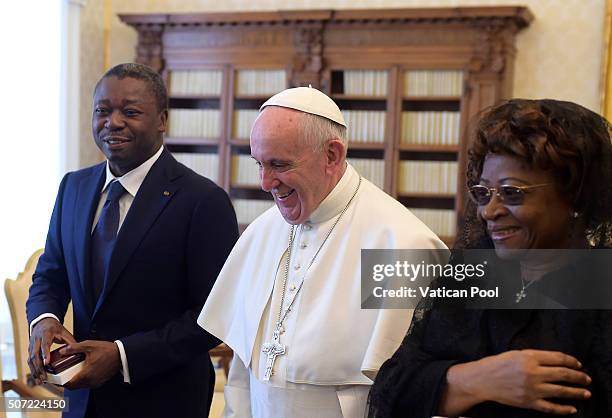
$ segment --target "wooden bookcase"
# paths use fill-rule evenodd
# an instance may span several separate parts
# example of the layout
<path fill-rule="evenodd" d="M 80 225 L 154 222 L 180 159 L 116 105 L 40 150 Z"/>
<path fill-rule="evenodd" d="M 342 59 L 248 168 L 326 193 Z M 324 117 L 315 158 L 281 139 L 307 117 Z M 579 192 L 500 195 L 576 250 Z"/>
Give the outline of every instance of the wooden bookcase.
<path fill-rule="evenodd" d="M 516 34 L 529 25 L 534 17 L 526 7 L 505 7 L 294 11 L 235 13 L 119 15 L 123 21 L 136 29 L 139 36 L 135 59 L 160 71 L 169 85 L 171 114 L 166 144 L 179 159 L 215 181 L 227 190 L 235 204 L 242 225 L 273 204 L 269 195 L 259 190 L 254 163 L 249 162 L 248 131 L 259 106 L 270 96 L 286 87 L 311 85 L 329 94 L 341 107 L 349 125 L 349 160 L 367 177 L 411 209 L 450 244 L 456 223 L 460 221 L 466 198 L 464 182 L 470 125 L 480 111 L 511 95 Z"/>

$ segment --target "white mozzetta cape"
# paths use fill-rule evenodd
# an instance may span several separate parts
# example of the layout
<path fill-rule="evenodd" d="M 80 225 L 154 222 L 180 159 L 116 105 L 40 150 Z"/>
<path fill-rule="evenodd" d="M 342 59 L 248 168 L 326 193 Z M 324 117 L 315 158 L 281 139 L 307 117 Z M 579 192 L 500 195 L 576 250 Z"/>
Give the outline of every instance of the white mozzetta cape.
<path fill-rule="evenodd" d="M 287 354 L 287 380 L 291 382 L 321 385 L 370 384 L 382 363 L 398 348 L 409 326 L 412 314 L 409 310 L 361 310 L 361 249 L 443 249 L 447 247 L 425 225 L 402 205 L 364 178 L 357 195 L 336 227 L 318 258 L 308 271 L 300 297 L 300 308 L 290 314 L 297 315 L 295 334 Z M 256 219 L 243 233 L 228 258 L 198 319 L 198 324 L 228 345 L 249 368 L 251 361 L 255 341 L 264 310 L 271 297 L 279 263 L 287 248 L 290 226 L 274 206 Z M 349 164 L 341 182 L 349 195 L 337 212 L 340 212 L 357 186 L 359 176 Z"/>

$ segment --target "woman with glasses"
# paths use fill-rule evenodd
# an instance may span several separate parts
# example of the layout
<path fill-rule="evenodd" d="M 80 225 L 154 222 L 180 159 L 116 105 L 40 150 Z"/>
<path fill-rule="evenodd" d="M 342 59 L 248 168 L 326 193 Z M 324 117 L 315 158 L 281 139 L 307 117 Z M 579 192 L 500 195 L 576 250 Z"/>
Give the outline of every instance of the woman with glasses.
<path fill-rule="evenodd" d="M 409 332 L 397 352 L 382 366 L 371 391 L 369 414 L 371 418 L 454 416 L 498 418 L 543 417 L 570 415 L 576 417 L 612 417 L 612 311 L 602 309 L 515 309 L 438 309 L 435 304 L 430 308 L 417 309 Z M 494 249 L 495 262 L 504 267 L 503 280 L 517 287 L 515 304 L 519 308 L 544 284 L 562 287 L 568 283 L 579 286 L 594 267 L 580 258 L 560 257 L 561 250 L 608 249 L 612 246 L 612 148 L 609 124 L 604 118 L 574 103 L 551 100 L 517 100 L 508 101 L 486 112 L 478 124 L 468 160 L 467 181 L 470 199 L 455 249 Z M 605 271 L 604 278 L 612 288 L 612 271 Z M 550 257 L 534 257 L 543 249 Z M 572 251 L 584 254 L 606 254 L 592 251 Z"/>

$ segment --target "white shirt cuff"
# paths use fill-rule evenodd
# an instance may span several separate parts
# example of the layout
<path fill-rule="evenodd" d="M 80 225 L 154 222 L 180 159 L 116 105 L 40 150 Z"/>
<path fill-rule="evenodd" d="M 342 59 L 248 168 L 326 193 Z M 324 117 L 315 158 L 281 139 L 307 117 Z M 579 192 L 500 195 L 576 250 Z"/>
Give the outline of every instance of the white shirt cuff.
<path fill-rule="evenodd" d="M 130 378 L 128 365 L 127 358 L 124 347 L 121 341 L 119 340 L 114 340 L 115 343 L 118 347 L 120 355 L 122 365 L 122 369 L 120 370 L 124 378 L 124 383 L 131 383 Z"/>
<path fill-rule="evenodd" d="M 48 318 L 53 318 L 60 322 L 58 317 L 55 315 L 51 313 L 43 313 L 37 317 L 30 323 L 29 330 L 30 335 L 32 334 L 32 330 L 33 328 L 36 324 L 37 323 L 43 319 Z"/>

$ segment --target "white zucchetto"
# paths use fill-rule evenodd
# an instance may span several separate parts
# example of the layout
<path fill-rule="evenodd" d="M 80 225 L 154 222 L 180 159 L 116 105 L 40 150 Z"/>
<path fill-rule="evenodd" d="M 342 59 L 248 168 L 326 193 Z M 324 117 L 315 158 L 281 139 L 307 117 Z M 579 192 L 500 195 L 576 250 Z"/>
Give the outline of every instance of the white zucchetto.
<path fill-rule="evenodd" d="M 343 116 L 339 108 L 332 99 L 317 89 L 310 87 L 298 87 L 287 89 L 276 94 L 266 101 L 260 108 L 261 112 L 266 106 L 278 106 L 298 110 L 303 112 L 320 116 L 333 121 L 347 128 L 347 126 Z"/>

